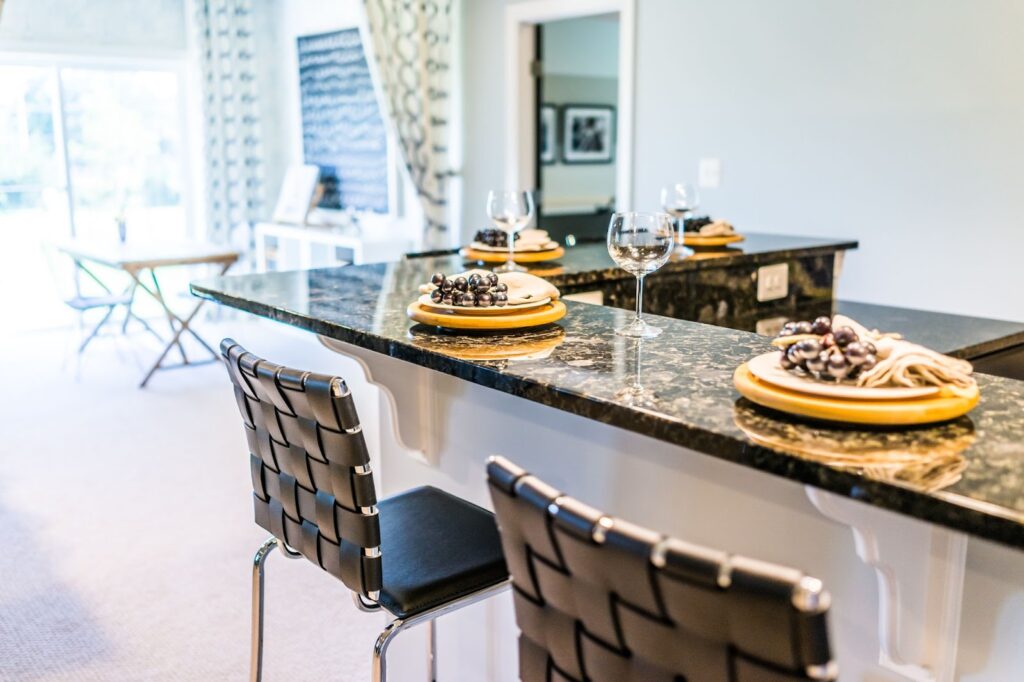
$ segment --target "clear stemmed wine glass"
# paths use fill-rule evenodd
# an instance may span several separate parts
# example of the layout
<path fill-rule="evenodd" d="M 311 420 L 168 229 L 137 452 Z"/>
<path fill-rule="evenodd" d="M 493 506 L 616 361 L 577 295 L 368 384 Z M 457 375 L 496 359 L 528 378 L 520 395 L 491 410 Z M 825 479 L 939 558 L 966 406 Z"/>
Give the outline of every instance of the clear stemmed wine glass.
<path fill-rule="evenodd" d="M 614 394 L 615 400 L 623 404 L 635 407 L 655 407 L 660 397 L 652 390 L 644 386 L 641 379 L 643 338 L 635 338 L 623 343 L 632 345 L 633 355 L 633 364 L 627 384 Z"/>
<path fill-rule="evenodd" d="M 491 190 L 488 195 L 487 204 L 488 215 L 497 227 L 507 233 L 509 253 L 508 260 L 504 265 L 494 268 L 494 272 L 522 272 L 528 269 L 515 263 L 514 259 L 515 241 L 515 234 L 527 225 L 533 217 L 534 211 L 534 202 L 531 192 Z"/>
<path fill-rule="evenodd" d="M 665 186 L 661 191 L 661 202 L 663 210 L 673 216 L 676 224 L 678 243 L 681 248 L 683 247 L 684 228 L 684 220 L 699 207 L 699 194 L 697 189 L 694 185 L 683 182 L 678 182 L 671 185 Z"/>
<path fill-rule="evenodd" d="M 615 330 L 616 334 L 637 338 L 651 338 L 661 333 L 661 329 L 647 324 L 642 318 L 643 279 L 648 274 L 657 270 L 668 260 L 674 241 L 673 217 L 665 213 L 649 213 L 627 212 L 614 214 L 610 222 L 607 240 L 607 247 L 610 255 L 617 265 L 637 277 L 636 315 L 628 325 Z"/>

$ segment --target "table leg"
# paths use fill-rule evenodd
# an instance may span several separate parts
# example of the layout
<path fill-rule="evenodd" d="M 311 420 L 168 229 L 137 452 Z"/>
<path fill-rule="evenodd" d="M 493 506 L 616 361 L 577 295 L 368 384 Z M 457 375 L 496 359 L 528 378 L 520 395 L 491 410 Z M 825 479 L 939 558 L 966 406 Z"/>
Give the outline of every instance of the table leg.
<path fill-rule="evenodd" d="M 219 354 L 189 326 L 206 301 L 201 298 L 185 318 L 180 317 L 170 309 L 160 291 L 154 275 L 154 288 L 150 289 L 140 280 L 138 272 L 129 271 L 130 275 L 140 288 L 154 298 L 164 310 L 167 316 L 173 332 L 173 336 L 155 362 L 144 377 L 139 388 L 144 388 L 156 371 L 164 367 L 162 363 L 174 346 L 181 348 L 181 337 L 186 331 L 213 356 L 213 361 L 219 360 Z M 220 275 L 225 274 L 235 262 L 234 260 L 222 264 Z M 183 363 L 179 366 L 199 363 L 188 360 L 182 350 Z"/>
<path fill-rule="evenodd" d="M 150 268 L 150 275 L 153 285 L 155 293 L 151 292 L 167 313 L 169 327 L 173 336 L 171 344 L 177 346 L 180 353 L 184 364 L 188 364 L 189 362 L 184 349 L 180 341 L 180 333 L 177 334 L 174 323 L 176 317 L 165 301 L 156 275 L 155 268 Z"/>

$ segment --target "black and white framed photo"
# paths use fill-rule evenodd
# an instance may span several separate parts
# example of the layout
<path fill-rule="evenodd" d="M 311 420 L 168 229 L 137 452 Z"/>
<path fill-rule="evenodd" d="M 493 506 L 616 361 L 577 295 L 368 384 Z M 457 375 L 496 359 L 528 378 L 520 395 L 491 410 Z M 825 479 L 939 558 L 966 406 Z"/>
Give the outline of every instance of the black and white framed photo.
<path fill-rule="evenodd" d="M 611 163 L 614 155 L 615 121 L 615 110 L 613 106 L 599 105 L 564 105 L 562 113 L 563 139 L 562 161 L 567 164 L 596 163 Z"/>
<path fill-rule="evenodd" d="M 538 136 L 538 151 L 540 162 L 546 165 L 555 163 L 557 156 L 557 108 L 553 105 L 546 104 L 541 107 L 540 112 Z"/>

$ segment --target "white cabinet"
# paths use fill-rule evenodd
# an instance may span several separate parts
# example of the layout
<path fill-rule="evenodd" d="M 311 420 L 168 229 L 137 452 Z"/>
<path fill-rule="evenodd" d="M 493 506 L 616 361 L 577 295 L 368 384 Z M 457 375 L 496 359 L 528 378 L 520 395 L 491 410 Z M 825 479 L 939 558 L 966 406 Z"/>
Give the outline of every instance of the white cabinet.
<path fill-rule="evenodd" d="M 397 260 L 413 248 L 412 240 L 383 231 L 360 231 L 350 228 L 274 223 L 257 223 L 254 231 L 256 266 L 258 271 L 292 270 L 389 261 Z"/>

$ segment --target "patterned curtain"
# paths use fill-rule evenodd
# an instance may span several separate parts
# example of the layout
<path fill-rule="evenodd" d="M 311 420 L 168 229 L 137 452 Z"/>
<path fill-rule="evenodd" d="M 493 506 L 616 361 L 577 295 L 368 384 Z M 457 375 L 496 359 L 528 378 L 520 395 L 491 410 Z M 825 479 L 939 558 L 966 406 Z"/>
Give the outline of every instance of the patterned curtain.
<path fill-rule="evenodd" d="M 403 160 L 417 191 L 427 222 L 426 245 L 433 246 L 441 242 L 448 223 L 448 193 L 451 171 L 447 145 L 451 103 L 449 95 L 451 79 L 449 57 L 452 22 L 452 0 L 366 0 L 367 19 L 387 111 L 396 131 Z"/>
<path fill-rule="evenodd" d="M 202 79 L 207 183 L 206 209 L 209 239 L 219 242 L 232 241 L 232 229 L 243 224 L 248 228 L 261 217 L 264 204 L 264 176 L 253 30 L 253 0 L 193 0 L 196 37 Z"/>

